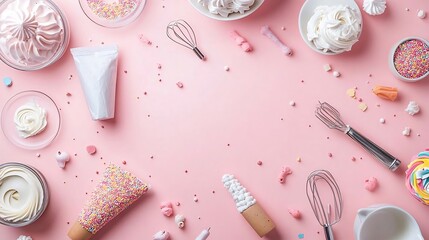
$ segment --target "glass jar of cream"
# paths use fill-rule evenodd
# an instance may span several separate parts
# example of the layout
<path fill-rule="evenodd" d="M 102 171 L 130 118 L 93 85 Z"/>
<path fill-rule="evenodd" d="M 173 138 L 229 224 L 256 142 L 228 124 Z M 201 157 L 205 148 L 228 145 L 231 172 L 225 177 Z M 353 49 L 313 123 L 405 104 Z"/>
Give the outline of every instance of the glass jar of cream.
<path fill-rule="evenodd" d="M 48 205 L 49 199 L 48 187 L 44 178 L 38 170 L 34 168 L 24 164 L 13 162 L 0 164 L 0 224 L 2 224 L 13 227 L 20 227 L 28 225 L 36 221 L 43 213 Z"/>

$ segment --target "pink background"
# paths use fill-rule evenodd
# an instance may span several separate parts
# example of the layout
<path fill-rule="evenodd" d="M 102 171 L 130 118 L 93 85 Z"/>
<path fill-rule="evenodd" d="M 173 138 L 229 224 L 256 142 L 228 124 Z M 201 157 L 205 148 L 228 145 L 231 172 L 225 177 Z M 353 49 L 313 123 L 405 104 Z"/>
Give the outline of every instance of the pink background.
<path fill-rule="evenodd" d="M 415 201 L 404 186 L 404 171 L 412 156 L 429 146 L 429 105 L 427 99 L 428 80 L 415 83 L 406 83 L 395 79 L 389 70 L 387 62 L 388 54 L 393 44 L 403 38 L 413 36 L 429 37 L 428 18 L 422 20 L 417 17 L 417 9 L 429 10 L 427 0 L 389 1 L 387 10 L 382 16 L 370 16 L 363 12 L 364 26 L 361 38 L 351 52 L 335 56 L 326 56 L 313 52 L 302 40 L 298 30 L 298 13 L 304 1 L 280 0 L 267 0 L 259 10 L 247 18 L 231 22 L 220 22 L 201 15 L 186 1 L 149 0 L 140 18 L 130 25 L 119 29 L 105 29 L 91 22 L 80 9 L 78 1 L 57 1 L 68 17 L 72 31 L 70 47 L 117 43 L 120 52 L 115 120 L 95 122 L 91 120 L 69 50 L 54 66 L 36 72 L 19 72 L 0 63 L 0 75 L 13 77 L 13 87 L 0 87 L 0 104 L 4 105 L 9 98 L 20 91 L 32 89 L 41 91 L 52 97 L 61 110 L 62 124 L 59 136 L 50 146 L 38 151 L 23 150 L 14 146 L 1 134 L 0 141 L 1 162 L 17 161 L 34 166 L 42 172 L 48 181 L 51 199 L 48 209 L 36 223 L 24 228 L 0 227 L 1 240 L 15 240 L 20 234 L 31 235 L 34 240 L 63 239 L 95 185 L 100 179 L 106 163 L 113 162 L 132 172 L 152 185 L 151 192 L 100 232 L 94 239 L 148 239 L 160 229 L 170 231 L 173 240 L 194 239 L 203 228 L 212 227 L 210 239 L 260 239 L 236 210 L 232 199 L 221 183 L 223 173 L 233 173 L 253 194 L 277 224 L 277 232 L 267 239 L 298 239 L 298 233 L 305 233 L 305 239 L 324 240 L 323 233 L 310 208 L 305 193 L 306 176 L 313 170 L 323 168 L 331 171 L 338 181 L 344 197 L 343 219 L 333 228 L 337 239 L 353 239 L 353 222 L 358 209 L 374 204 L 392 204 L 403 208 L 415 217 L 425 237 L 429 238 L 427 219 L 429 208 Z M 400 169 L 393 173 L 386 169 L 344 134 L 327 128 L 313 115 L 318 100 L 326 101 L 338 108 L 346 122 L 403 161 Z M 195 29 L 200 49 L 209 58 L 203 63 L 190 51 L 171 42 L 164 34 L 168 21 L 185 18 Z M 187 217 L 186 228 L 180 231 L 172 218 L 163 217 L 159 209 L 159 203 L 165 200 L 182 203 L 173 209 Z M 261 25 L 269 25 L 294 52 L 292 57 L 285 57 L 275 45 L 259 33 Z M 379 98 L 370 91 L 376 84 L 399 87 L 399 99 L 393 103 Z M 236 29 L 255 47 L 254 53 L 243 53 L 227 34 Z M 54 157 L 58 150 L 69 152 L 73 157 L 64 170 L 58 167 Z M 404 110 L 411 99 L 418 102 L 423 110 L 418 115 L 410 116 Z M 369 106 L 364 113 L 358 107 L 359 101 L 346 95 L 346 89 L 357 87 L 357 96 Z M 378 178 L 380 187 L 372 193 L 364 189 L 364 180 L 373 176 Z M 280 184 L 277 179 L 283 165 L 293 169 L 285 184 Z M 322 69 L 328 63 L 343 75 L 337 79 Z M 302 211 L 302 218 L 297 220 L 288 215 L 288 207 Z M 137 37 L 141 33 L 153 42 L 152 47 L 141 43 Z M 85 151 L 86 145 L 96 145 L 97 153 L 91 156 Z M 411 136 L 405 137 L 401 133 L 406 125 L 412 128 Z M 184 83 L 183 90 L 175 86 L 178 80 Z M 386 124 L 379 124 L 379 118 L 386 118 Z M 295 108 L 288 105 L 291 100 L 296 102 Z M 199 198 L 197 203 L 193 201 L 194 193 Z M 226 65 L 230 67 L 230 72 L 223 71 Z M 159 62 L 163 69 L 156 68 Z M 256 164 L 260 159 L 262 166 Z"/>

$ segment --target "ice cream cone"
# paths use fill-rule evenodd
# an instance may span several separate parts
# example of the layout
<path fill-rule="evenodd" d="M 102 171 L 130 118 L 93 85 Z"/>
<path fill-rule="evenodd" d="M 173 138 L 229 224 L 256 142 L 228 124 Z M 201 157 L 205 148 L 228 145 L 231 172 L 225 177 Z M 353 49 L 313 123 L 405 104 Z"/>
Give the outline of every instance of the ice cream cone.
<path fill-rule="evenodd" d="M 267 234 L 275 228 L 275 224 L 261 206 L 257 203 L 254 204 L 242 212 L 242 215 L 257 233 L 261 238 Z"/>
<path fill-rule="evenodd" d="M 68 233 L 68 237 L 72 240 L 86 240 L 90 239 L 93 235 L 81 226 L 78 221 L 76 221 L 71 228 Z"/>

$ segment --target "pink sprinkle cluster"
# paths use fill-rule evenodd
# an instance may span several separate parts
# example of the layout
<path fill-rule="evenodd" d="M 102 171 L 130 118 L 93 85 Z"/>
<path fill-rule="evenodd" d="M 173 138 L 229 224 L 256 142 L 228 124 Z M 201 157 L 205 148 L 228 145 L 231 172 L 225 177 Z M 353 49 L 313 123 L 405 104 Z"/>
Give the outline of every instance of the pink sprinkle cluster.
<path fill-rule="evenodd" d="M 116 2 L 111 2 L 104 0 L 87 0 L 88 5 L 95 15 L 96 15 L 101 18 L 103 18 L 109 20 L 115 20 L 126 16 L 133 12 L 136 8 L 140 1 L 138 0 L 120 0 Z"/>
<path fill-rule="evenodd" d="M 420 40 L 416 39 L 412 39 L 401 43 L 395 51 L 394 56 L 394 64 L 396 69 L 401 76 L 411 79 L 415 79 L 421 77 L 426 74 L 429 70 L 429 46 Z"/>
<path fill-rule="evenodd" d="M 92 193 L 91 197 L 82 211 L 79 218 L 79 222 L 83 228 L 94 234 L 121 212 L 142 196 L 142 195 L 148 191 L 148 185 L 144 183 L 130 173 L 121 169 L 113 164 L 110 164 L 105 171 L 103 179 Z"/>

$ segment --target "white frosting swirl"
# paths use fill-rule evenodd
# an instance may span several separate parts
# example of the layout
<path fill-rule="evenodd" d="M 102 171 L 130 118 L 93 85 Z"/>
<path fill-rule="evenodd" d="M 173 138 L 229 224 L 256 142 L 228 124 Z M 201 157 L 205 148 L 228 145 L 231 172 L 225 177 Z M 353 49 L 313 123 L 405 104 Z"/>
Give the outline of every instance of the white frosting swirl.
<path fill-rule="evenodd" d="M 250 7 L 254 4 L 255 0 L 196 0 L 202 5 L 207 7 L 210 13 L 214 14 L 218 14 L 222 16 L 223 17 L 228 17 L 229 14 L 233 13 L 237 13 L 244 14 L 245 11 L 250 10 Z"/>
<path fill-rule="evenodd" d="M 41 209 L 44 198 L 43 193 L 43 188 L 41 183 L 34 173 L 24 167 L 18 166 L 5 166 L 0 169 L 0 216 L 3 220 L 11 222 L 26 221 L 31 220 L 37 213 Z"/>
<path fill-rule="evenodd" d="M 370 15 L 380 15 L 384 13 L 386 8 L 386 0 L 364 0 L 363 5 L 363 10 Z"/>
<path fill-rule="evenodd" d="M 51 59 L 58 49 L 64 38 L 64 27 L 60 15 L 43 1 L 31 0 L 16 0 L 9 3 L 5 9 L 0 14 L 0 44 L 0 48 L 3 53 L 8 56 L 10 60 L 23 65 L 34 65 L 43 63 Z"/>
<path fill-rule="evenodd" d="M 26 236 L 22 235 L 20 236 L 19 236 L 17 240 L 31 240 L 33 239 L 29 236 Z"/>
<path fill-rule="evenodd" d="M 353 44 L 357 42 L 361 32 L 362 26 L 362 20 L 357 10 L 347 6 L 337 5 L 339 6 L 320 6 L 315 9 L 314 14 L 310 19 L 307 25 L 307 37 L 309 41 L 313 43 L 316 48 L 325 52 L 339 53 L 351 50 Z"/>
<path fill-rule="evenodd" d="M 233 198 L 236 203 L 237 210 L 242 213 L 244 211 L 256 203 L 256 199 L 246 190 L 234 176 L 229 174 L 225 174 L 222 178 L 222 183 L 223 181 L 224 186 L 231 194 Z"/>
<path fill-rule="evenodd" d="M 47 114 L 45 110 L 34 102 L 30 102 L 18 108 L 15 112 L 14 119 L 15 125 L 19 133 L 20 137 L 26 138 L 37 135 L 45 129 L 47 125 L 47 121 L 46 116 Z"/>
<path fill-rule="evenodd" d="M 419 113 L 420 109 L 419 105 L 414 101 L 410 101 L 406 109 L 405 110 L 408 114 L 412 115 L 416 115 L 415 114 Z"/>

